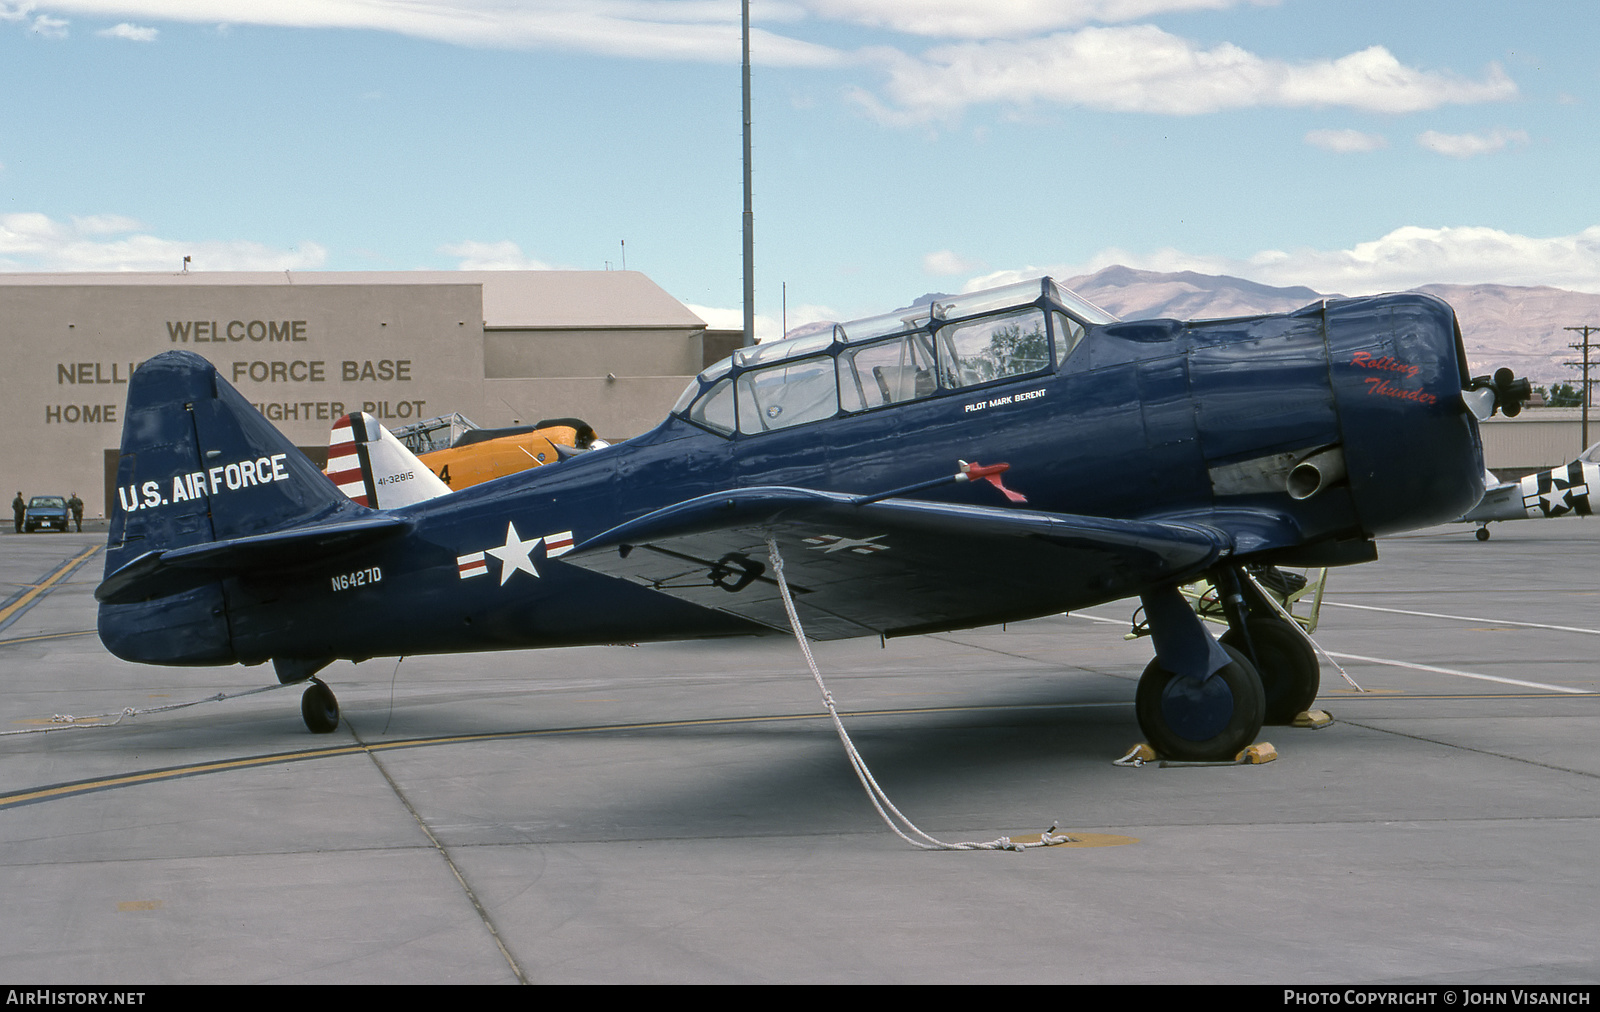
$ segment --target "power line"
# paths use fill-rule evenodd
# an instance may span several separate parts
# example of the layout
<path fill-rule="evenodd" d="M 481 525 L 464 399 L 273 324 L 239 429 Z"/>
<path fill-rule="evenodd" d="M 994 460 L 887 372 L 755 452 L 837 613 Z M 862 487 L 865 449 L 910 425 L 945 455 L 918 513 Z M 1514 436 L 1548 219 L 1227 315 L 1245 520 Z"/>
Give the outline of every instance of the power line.
<path fill-rule="evenodd" d="M 1582 362 L 1564 362 L 1568 368 L 1579 367 L 1582 372 L 1582 417 L 1581 436 L 1582 446 L 1585 450 L 1589 445 L 1589 413 L 1592 385 L 1595 381 L 1590 378 L 1591 359 L 1590 354 L 1592 346 L 1590 338 L 1592 332 L 1600 332 L 1600 326 L 1582 325 L 1562 328 L 1568 331 L 1581 332 L 1583 336 L 1582 343 L 1570 344 L 1569 348 L 1582 351 Z"/>

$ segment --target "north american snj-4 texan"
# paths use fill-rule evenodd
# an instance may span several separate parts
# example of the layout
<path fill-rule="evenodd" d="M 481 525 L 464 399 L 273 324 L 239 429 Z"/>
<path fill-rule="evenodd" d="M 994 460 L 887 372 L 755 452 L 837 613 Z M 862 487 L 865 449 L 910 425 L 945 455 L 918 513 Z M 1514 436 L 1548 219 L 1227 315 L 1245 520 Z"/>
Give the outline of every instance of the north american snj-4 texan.
<path fill-rule="evenodd" d="M 1594 515 L 1594 491 L 1600 488 L 1600 443 L 1595 443 L 1566 465 L 1527 475 L 1516 481 L 1498 482 L 1492 473 L 1485 474 L 1486 491 L 1481 501 L 1459 520 L 1479 524 L 1475 536 L 1481 541 L 1489 541 L 1488 523 L 1500 521 Z"/>
<path fill-rule="evenodd" d="M 336 659 L 767 634 L 791 629 L 773 574 L 777 551 L 805 630 L 814 639 L 906 635 L 1023 620 L 1139 596 L 1157 652 L 1135 690 L 1139 724 L 1160 753 L 1183 759 L 1228 758 L 1316 696 L 1318 663 L 1246 578 L 1247 566 L 1332 566 L 1375 559 L 1374 537 L 1459 518 L 1485 491 L 1477 421 L 1522 398 L 1526 382 L 1472 377 L 1451 307 L 1423 294 L 1322 301 L 1293 313 L 1216 321 L 1119 321 L 1046 278 L 942 301 L 744 350 L 697 376 L 659 427 L 614 446 L 391 510 L 353 502 L 198 355 L 174 350 L 147 361 L 131 379 L 98 625 L 102 642 L 121 659 L 168 665 L 273 664 L 280 682 L 309 681 L 301 709 L 314 732 L 338 726 L 337 702 L 316 674 Z M 1177 589 L 1204 575 L 1224 590 L 1232 629 L 1218 644 Z"/>

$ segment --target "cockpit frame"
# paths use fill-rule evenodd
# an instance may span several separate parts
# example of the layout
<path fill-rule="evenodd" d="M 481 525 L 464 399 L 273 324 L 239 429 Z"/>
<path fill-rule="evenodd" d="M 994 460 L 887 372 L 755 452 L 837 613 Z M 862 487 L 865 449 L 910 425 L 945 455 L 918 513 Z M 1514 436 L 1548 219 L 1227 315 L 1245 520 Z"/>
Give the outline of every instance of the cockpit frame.
<path fill-rule="evenodd" d="M 728 438 L 745 438 L 780 429 L 945 396 L 1059 370 L 1092 326 L 1120 322 L 1047 276 L 1019 283 L 927 303 L 895 313 L 834 325 L 829 330 L 741 349 L 700 373 L 679 398 L 671 413 L 697 426 Z"/>

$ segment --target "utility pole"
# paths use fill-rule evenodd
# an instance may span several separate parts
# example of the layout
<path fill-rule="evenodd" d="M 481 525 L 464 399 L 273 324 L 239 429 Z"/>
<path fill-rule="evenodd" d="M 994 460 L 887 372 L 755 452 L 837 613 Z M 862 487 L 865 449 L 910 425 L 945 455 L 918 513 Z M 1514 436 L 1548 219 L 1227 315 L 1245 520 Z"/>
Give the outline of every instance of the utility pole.
<path fill-rule="evenodd" d="M 1582 342 L 1568 346 L 1575 350 L 1582 350 L 1582 362 L 1564 362 L 1567 367 L 1580 367 L 1582 371 L 1582 413 L 1581 436 L 1582 446 L 1581 451 L 1589 446 L 1589 410 L 1591 398 L 1590 359 L 1591 343 L 1590 338 L 1591 332 L 1600 332 L 1600 326 L 1583 325 L 1564 327 L 1566 331 L 1581 332 L 1583 336 Z"/>
<path fill-rule="evenodd" d="M 742 0 L 742 88 L 743 110 L 743 192 L 744 200 L 743 223 L 743 345 L 749 347 L 755 345 L 754 322 L 753 230 L 753 213 L 751 153 L 751 73 L 749 40 L 750 34 L 749 0 Z"/>

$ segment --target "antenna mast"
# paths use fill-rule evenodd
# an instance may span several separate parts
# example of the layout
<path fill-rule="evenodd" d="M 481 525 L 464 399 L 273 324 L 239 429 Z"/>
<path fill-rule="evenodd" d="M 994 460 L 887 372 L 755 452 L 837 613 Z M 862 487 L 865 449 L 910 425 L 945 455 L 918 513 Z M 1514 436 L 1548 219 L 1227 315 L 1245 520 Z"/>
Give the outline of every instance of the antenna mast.
<path fill-rule="evenodd" d="M 743 111 L 743 192 L 744 200 L 743 223 L 743 345 L 747 347 L 755 344 L 754 325 L 753 230 L 753 214 L 751 156 L 751 73 L 749 39 L 750 33 L 749 0 L 742 0 L 742 89 Z"/>

